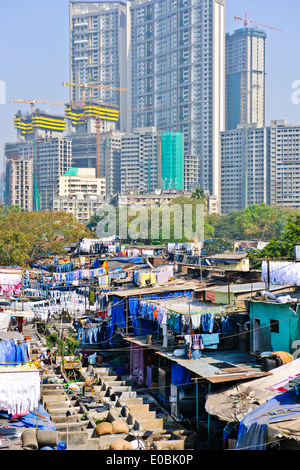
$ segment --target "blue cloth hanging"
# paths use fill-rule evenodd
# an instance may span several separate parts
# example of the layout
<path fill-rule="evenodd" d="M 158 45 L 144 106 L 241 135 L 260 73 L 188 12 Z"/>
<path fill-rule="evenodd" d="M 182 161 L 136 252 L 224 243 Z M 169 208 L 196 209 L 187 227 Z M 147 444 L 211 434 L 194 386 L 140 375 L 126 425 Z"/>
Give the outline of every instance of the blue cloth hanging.
<path fill-rule="evenodd" d="M 132 318 L 136 318 L 138 316 L 139 306 L 139 299 L 132 297 L 133 298 L 129 298 L 128 302 L 129 310 L 129 314 Z"/>
<path fill-rule="evenodd" d="M 206 333 L 211 333 L 213 332 L 214 324 L 214 314 L 212 313 L 206 313 L 201 315 L 201 321 L 202 331 Z"/>
<path fill-rule="evenodd" d="M 202 334 L 202 340 L 204 348 L 211 349 L 217 349 L 219 342 L 219 334 L 217 333 L 213 333 L 215 334 Z"/>
<path fill-rule="evenodd" d="M 126 327 L 125 316 L 124 300 L 119 301 L 121 300 L 117 297 L 113 295 L 112 306 L 112 318 L 111 322 L 110 341 L 110 345 L 112 338 L 114 329 L 116 325 L 121 329 Z"/>
<path fill-rule="evenodd" d="M 181 385 L 188 384 L 190 383 L 191 375 L 184 367 L 178 364 L 174 363 L 172 363 L 171 379 L 171 383 L 175 385 Z"/>

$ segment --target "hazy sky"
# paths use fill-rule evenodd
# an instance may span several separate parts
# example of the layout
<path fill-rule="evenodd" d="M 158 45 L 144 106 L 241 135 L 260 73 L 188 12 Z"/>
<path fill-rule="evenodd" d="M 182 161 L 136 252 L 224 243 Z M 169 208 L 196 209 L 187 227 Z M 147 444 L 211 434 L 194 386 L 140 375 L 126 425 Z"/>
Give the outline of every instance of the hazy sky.
<path fill-rule="evenodd" d="M 29 111 L 29 105 L 9 104 L 10 99 L 31 99 L 68 101 L 69 88 L 61 86 L 63 81 L 69 81 L 69 0 L 16 0 L 12 1 L 0 0 L 0 101 L 1 101 L 3 81 L 6 89 L 6 104 L 0 104 L 0 165 L 3 160 L 3 150 L 5 142 L 17 140 L 13 122 L 14 113 L 19 109 Z M 284 29 L 281 32 L 266 28 L 267 42 L 267 126 L 271 119 L 285 119 L 293 124 L 300 124 L 300 105 L 292 104 L 292 83 L 300 78 L 300 65 L 299 61 L 300 33 L 299 23 L 300 11 L 300 2 L 292 0 L 226 0 L 226 31 L 231 33 L 236 29 L 243 27 L 242 21 L 235 22 L 234 17 L 248 13 L 250 20 Z M 51 112 L 63 113 L 63 107 L 56 106 L 46 106 Z"/>

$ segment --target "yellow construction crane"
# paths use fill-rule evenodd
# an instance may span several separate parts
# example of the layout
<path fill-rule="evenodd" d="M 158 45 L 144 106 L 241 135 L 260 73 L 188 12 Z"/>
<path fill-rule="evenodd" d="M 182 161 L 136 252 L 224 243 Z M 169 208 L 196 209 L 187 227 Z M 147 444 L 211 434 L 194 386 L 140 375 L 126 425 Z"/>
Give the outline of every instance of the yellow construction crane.
<path fill-rule="evenodd" d="M 79 84 L 72 82 L 63 82 L 62 85 L 65 86 L 76 87 L 81 88 L 81 103 L 84 104 L 86 99 L 86 90 L 89 89 L 104 89 L 114 91 L 116 91 L 125 92 L 129 90 L 125 88 L 120 88 L 107 85 L 102 85 L 90 83 L 85 83 Z"/>
<path fill-rule="evenodd" d="M 40 104 L 57 105 L 65 106 L 66 102 L 53 101 L 45 100 L 10 100 L 10 103 L 31 104 L 31 112 L 34 112 L 35 106 L 36 104 Z"/>

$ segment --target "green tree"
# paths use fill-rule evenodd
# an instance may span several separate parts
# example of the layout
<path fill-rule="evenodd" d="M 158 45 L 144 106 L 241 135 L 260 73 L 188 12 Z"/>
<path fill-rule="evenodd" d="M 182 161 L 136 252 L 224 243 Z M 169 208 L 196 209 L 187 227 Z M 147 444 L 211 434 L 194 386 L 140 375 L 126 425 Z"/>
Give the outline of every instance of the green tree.
<path fill-rule="evenodd" d="M 77 242 L 79 238 L 85 236 L 92 237 L 90 231 L 86 228 L 84 224 L 78 222 L 72 214 L 61 212 L 27 212 L 15 210 L 1 211 L 0 218 L 0 264 L 3 266 L 19 265 L 23 267 L 29 266 L 40 259 L 51 254 L 59 255 L 65 253 L 65 248 L 68 244 Z"/>
<path fill-rule="evenodd" d="M 259 267 L 261 263 L 260 258 L 270 258 L 274 259 L 287 258 L 294 258 L 294 245 L 300 243 L 300 213 L 295 213 L 297 214 L 289 215 L 287 223 L 284 228 L 284 231 L 282 236 L 278 238 L 274 237 L 271 240 L 261 251 L 253 250 L 250 254 L 250 258 L 254 267 Z"/>
<path fill-rule="evenodd" d="M 289 216 L 297 214 L 298 211 L 288 208 L 284 208 L 272 207 L 265 204 L 251 206 L 244 210 L 240 211 L 234 211 L 224 215 L 216 214 L 206 215 L 207 222 L 213 226 L 215 231 L 215 237 L 233 240 L 250 240 L 256 239 L 268 241 L 274 237 L 278 238 L 282 235 Z"/>
<path fill-rule="evenodd" d="M 198 187 L 194 189 L 191 196 L 192 199 L 201 200 L 204 202 L 206 200 L 204 191 L 199 187 Z"/>
<path fill-rule="evenodd" d="M 263 203 L 264 204 L 250 206 L 250 207 L 238 214 L 235 220 L 235 224 L 240 227 L 244 239 L 250 240 L 251 239 L 269 240 L 273 237 L 277 237 L 281 236 L 287 221 L 287 213 L 283 209 L 269 206 Z"/>

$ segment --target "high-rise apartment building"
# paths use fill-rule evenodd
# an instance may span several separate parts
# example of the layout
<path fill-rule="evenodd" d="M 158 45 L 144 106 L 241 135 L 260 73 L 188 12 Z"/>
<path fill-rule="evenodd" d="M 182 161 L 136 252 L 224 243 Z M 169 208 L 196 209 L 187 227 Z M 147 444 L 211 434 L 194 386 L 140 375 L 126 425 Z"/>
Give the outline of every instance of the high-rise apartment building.
<path fill-rule="evenodd" d="M 70 1 L 70 82 L 78 84 L 88 83 L 102 86 L 86 90 L 86 98 L 109 104 L 113 104 L 124 110 L 130 110 L 130 62 L 129 58 L 130 42 L 130 26 L 128 19 L 129 2 L 123 1 L 108 1 Z M 82 91 L 81 87 L 71 86 L 70 102 L 82 102 Z M 127 120 L 131 118 L 129 113 L 123 113 L 120 117 L 120 128 L 127 130 Z"/>
<path fill-rule="evenodd" d="M 106 195 L 107 201 L 113 196 L 121 191 L 121 156 L 122 136 L 123 134 L 119 131 L 112 131 L 114 132 L 107 133 L 104 137 L 103 144 L 104 166 L 104 176 L 106 180 Z"/>
<path fill-rule="evenodd" d="M 285 120 L 275 120 L 270 122 L 270 189 L 269 204 L 273 206 L 283 207 L 300 208 L 300 126 L 295 126 L 289 125 Z"/>
<path fill-rule="evenodd" d="M 70 2 L 70 77 L 73 82 L 125 88 L 127 92 L 105 89 L 91 88 L 92 98 L 120 105 L 120 130 L 127 131 L 143 127 L 156 127 L 158 131 L 182 132 L 184 136 L 185 154 L 199 155 L 199 185 L 219 198 L 220 192 L 220 131 L 225 130 L 225 0 L 134 0 L 126 2 L 120 1 Z M 72 87 L 70 101 L 77 101 L 81 100 L 80 87 Z"/>
<path fill-rule="evenodd" d="M 139 128 L 135 129 L 130 133 L 123 133 L 121 141 L 121 191 L 132 190 L 146 192 L 153 192 L 159 187 L 159 172 L 158 168 L 160 157 L 160 135 L 155 127 L 148 128 Z"/>
<path fill-rule="evenodd" d="M 300 126 L 293 126 L 282 120 L 272 120 L 269 127 L 259 128 L 251 125 L 245 126 L 239 125 L 236 130 L 227 131 L 221 134 L 221 178 L 222 182 L 221 193 L 221 213 L 227 213 L 234 210 L 241 210 L 253 204 L 265 203 L 272 206 L 300 209 Z"/>
<path fill-rule="evenodd" d="M 40 210 L 52 210 L 53 206 L 53 201 L 57 194 L 58 179 L 62 175 L 71 167 L 72 161 L 72 143 L 70 139 L 66 138 L 54 138 L 44 140 L 37 143 L 38 148 L 37 149 L 37 188 Z"/>
<path fill-rule="evenodd" d="M 17 154 L 10 156 L 6 163 L 6 186 L 5 191 L 6 197 L 5 201 L 8 206 L 16 205 L 27 211 L 33 211 L 33 159 L 22 158 Z"/>
<path fill-rule="evenodd" d="M 237 129 L 224 132 L 221 135 L 221 213 L 225 214 L 234 211 L 239 211 L 255 204 L 268 203 L 269 185 L 269 129 L 248 125 L 247 126 L 239 125 Z"/>
<path fill-rule="evenodd" d="M 31 176 L 30 180 L 33 202 L 27 205 L 27 210 L 51 210 L 53 199 L 56 194 L 57 189 L 58 177 L 65 173 L 71 167 L 72 161 L 72 149 L 71 140 L 62 136 L 66 127 L 66 121 L 63 116 L 59 116 L 46 113 L 36 109 L 33 113 L 22 115 L 19 111 L 14 120 L 17 131 L 17 142 L 7 143 L 5 147 L 5 155 L 7 171 L 9 171 L 12 157 L 17 154 L 25 169 L 31 167 Z M 21 177 L 21 171 L 19 171 L 19 179 L 13 183 L 21 188 L 22 184 Z M 9 204 L 11 199 L 10 191 L 6 191 L 6 198 Z M 25 209 L 25 203 L 21 202 Z"/>
<path fill-rule="evenodd" d="M 196 188 L 199 186 L 199 177 L 198 179 L 199 171 L 199 156 L 195 155 L 184 155 L 184 191 L 187 192 L 191 192 Z"/>
<path fill-rule="evenodd" d="M 225 130 L 225 0 L 137 0 L 131 2 L 130 10 L 131 16 L 131 39 L 132 94 L 131 98 L 132 108 L 138 110 L 132 112 L 132 127 L 154 126 L 161 131 L 183 132 L 184 138 L 184 150 L 186 154 L 200 155 L 200 166 L 199 183 L 202 188 L 219 197 L 220 183 L 219 169 L 220 165 L 220 131 Z"/>
<path fill-rule="evenodd" d="M 256 29 L 246 27 L 235 31 L 233 34 L 226 34 L 226 130 L 236 129 L 239 124 L 255 124 L 259 127 L 265 127 L 266 86 L 266 32 Z"/>

